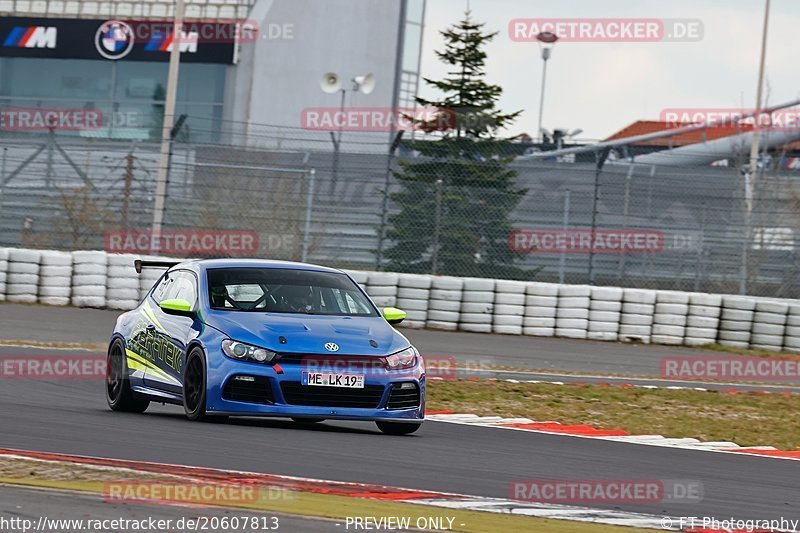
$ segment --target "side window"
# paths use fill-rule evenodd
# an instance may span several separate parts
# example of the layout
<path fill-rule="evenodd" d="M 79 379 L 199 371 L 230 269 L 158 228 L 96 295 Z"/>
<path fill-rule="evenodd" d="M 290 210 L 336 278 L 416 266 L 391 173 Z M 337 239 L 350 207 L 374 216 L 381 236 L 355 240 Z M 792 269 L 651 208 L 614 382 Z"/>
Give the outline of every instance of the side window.
<path fill-rule="evenodd" d="M 167 299 L 171 287 L 174 282 L 175 273 L 169 273 L 168 275 L 164 276 L 156 286 L 152 293 L 152 296 L 156 303 L 160 303 L 162 300 Z"/>
<path fill-rule="evenodd" d="M 177 298 L 186 300 L 194 305 L 197 299 L 196 277 L 190 272 L 181 271 L 176 273 L 174 276 L 174 281 L 167 294 L 168 298 L 173 299 Z"/>

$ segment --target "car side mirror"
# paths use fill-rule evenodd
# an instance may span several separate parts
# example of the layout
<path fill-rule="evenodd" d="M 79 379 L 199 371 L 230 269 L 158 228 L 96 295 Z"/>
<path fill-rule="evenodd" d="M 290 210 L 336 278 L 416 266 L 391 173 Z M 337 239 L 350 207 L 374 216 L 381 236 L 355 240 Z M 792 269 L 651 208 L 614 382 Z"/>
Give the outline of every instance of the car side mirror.
<path fill-rule="evenodd" d="M 184 299 L 167 299 L 161 301 L 159 305 L 162 311 L 168 314 L 182 316 L 186 316 L 190 317 L 194 316 L 191 303 Z"/>
<path fill-rule="evenodd" d="M 387 321 L 388 323 L 393 325 L 401 323 L 406 317 L 406 312 L 394 307 L 387 307 L 383 309 L 383 316 Z"/>

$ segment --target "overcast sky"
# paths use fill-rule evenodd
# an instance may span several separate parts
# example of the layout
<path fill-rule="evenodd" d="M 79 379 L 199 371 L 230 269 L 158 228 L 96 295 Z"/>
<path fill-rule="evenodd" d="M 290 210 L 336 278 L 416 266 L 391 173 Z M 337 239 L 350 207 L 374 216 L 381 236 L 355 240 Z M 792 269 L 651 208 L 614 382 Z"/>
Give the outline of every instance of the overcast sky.
<path fill-rule="evenodd" d="M 703 38 L 696 42 L 602 43 L 590 42 L 558 42 L 549 60 L 543 124 L 545 128 L 582 128 L 584 139 L 602 139 L 639 119 L 657 120 L 663 108 L 749 108 L 754 106 L 764 5 L 761 0 L 469 0 L 474 20 L 486 22 L 486 28 L 501 32 L 488 47 L 487 73 L 489 81 L 503 86 L 504 94 L 500 104 L 504 111 L 525 110 L 516 124 L 510 128 L 510 133 L 535 132 L 538 117 L 542 64 L 537 43 L 513 42 L 508 35 L 508 21 L 518 18 L 630 18 L 697 19 L 703 23 Z M 778 103 L 800 98 L 800 0 L 772 0 L 765 80 L 769 102 Z M 463 16 L 468 0 L 427 0 L 426 25 L 423 47 L 422 75 L 439 79 L 446 70 L 433 53 L 444 43 L 438 32 Z M 419 94 L 431 96 L 431 89 L 422 84 Z"/>

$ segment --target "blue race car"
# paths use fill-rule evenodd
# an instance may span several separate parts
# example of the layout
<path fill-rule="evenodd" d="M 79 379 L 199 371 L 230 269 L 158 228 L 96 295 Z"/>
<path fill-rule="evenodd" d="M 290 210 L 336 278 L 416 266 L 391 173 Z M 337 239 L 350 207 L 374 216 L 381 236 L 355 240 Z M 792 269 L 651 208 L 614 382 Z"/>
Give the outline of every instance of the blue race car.
<path fill-rule="evenodd" d="M 137 272 L 149 267 L 169 268 L 136 308 L 118 317 L 108 351 L 107 402 L 113 411 L 144 412 L 151 401 L 182 405 L 189 420 L 198 420 L 240 416 L 289 417 L 299 422 L 318 422 L 327 419 L 374 421 L 382 432 L 397 435 L 413 433 L 420 427 L 425 413 L 425 371 L 423 359 L 409 341 L 391 326 L 404 320 L 405 312 L 389 307 L 381 312 L 353 279 L 340 270 L 300 263 L 262 260 L 209 259 L 183 262 L 135 261 Z"/>

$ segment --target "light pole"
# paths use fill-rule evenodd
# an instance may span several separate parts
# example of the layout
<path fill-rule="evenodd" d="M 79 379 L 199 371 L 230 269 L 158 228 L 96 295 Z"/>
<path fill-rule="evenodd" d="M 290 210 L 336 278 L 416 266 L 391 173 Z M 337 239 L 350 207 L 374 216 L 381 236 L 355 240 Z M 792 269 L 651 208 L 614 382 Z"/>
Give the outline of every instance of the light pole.
<path fill-rule="evenodd" d="M 749 163 L 744 173 L 745 217 L 745 228 L 744 243 L 742 251 L 742 257 L 739 294 L 746 294 L 748 289 L 748 281 L 749 273 L 748 269 L 749 253 L 752 237 L 752 223 L 758 173 L 758 161 L 760 137 L 760 116 L 762 109 L 762 98 L 763 86 L 770 6 L 770 0 L 766 0 L 761 42 L 760 58 L 757 84 L 756 105 L 752 135 L 752 139 Z"/>
<path fill-rule="evenodd" d="M 550 57 L 552 48 L 559 39 L 557 35 L 551 32 L 540 32 L 536 37 L 540 48 L 543 65 L 541 90 L 538 122 L 537 137 L 542 142 L 542 123 L 544 103 L 547 63 Z"/>
<path fill-rule="evenodd" d="M 331 131 L 330 134 L 334 147 L 331 189 L 335 186 L 338 176 L 340 147 L 342 136 L 343 123 L 345 123 L 344 112 L 347 89 L 343 87 L 340 76 L 333 72 L 326 72 L 322 77 L 320 84 L 322 91 L 329 94 L 340 93 L 340 105 L 338 125 L 338 136 Z M 351 92 L 359 92 L 368 95 L 374 91 L 375 87 L 375 76 L 371 73 L 354 77 L 351 81 L 352 85 Z"/>

